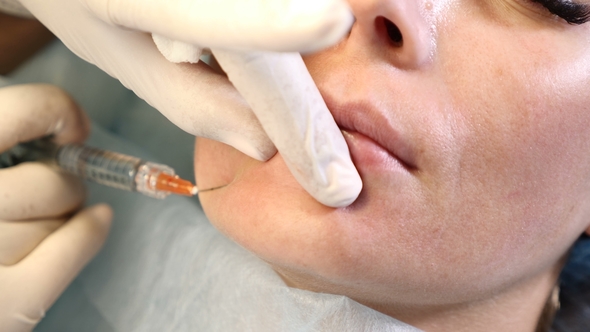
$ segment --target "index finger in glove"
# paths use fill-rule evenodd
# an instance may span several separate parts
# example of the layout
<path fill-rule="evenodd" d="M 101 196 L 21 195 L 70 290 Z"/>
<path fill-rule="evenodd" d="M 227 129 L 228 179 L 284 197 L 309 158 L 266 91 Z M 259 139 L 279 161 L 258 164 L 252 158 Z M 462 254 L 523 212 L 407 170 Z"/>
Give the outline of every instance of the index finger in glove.
<path fill-rule="evenodd" d="M 80 0 L 96 15 L 106 22 L 113 24 L 157 34 L 175 40 L 204 47 L 247 50 L 292 51 L 304 52 L 322 49 L 335 43 L 347 33 L 354 20 L 347 2 L 343 0 L 180 0 L 173 1 L 165 0 Z"/>
<path fill-rule="evenodd" d="M 19 85 L 11 86 L 0 89 L 0 139 L 0 152 L 4 151 L 19 143 L 51 134 L 55 135 L 55 143 L 60 144 L 81 141 L 86 138 L 89 130 L 89 121 L 72 99 L 62 90 L 54 86 L 42 84 L 32 84 L 28 85 Z"/>
<path fill-rule="evenodd" d="M 326 105 L 318 89 L 306 68 L 300 55 L 296 53 L 278 53 L 262 52 L 246 54 L 213 49 L 213 53 L 233 84 L 250 105 L 265 131 L 277 148 L 293 175 L 309 194 L 325 205 L 333 207 L 342 207 L 350 205 L 358 196 L 362 188 L 362 181 L 351 159 L 348 147 L 341 132 Z"/>

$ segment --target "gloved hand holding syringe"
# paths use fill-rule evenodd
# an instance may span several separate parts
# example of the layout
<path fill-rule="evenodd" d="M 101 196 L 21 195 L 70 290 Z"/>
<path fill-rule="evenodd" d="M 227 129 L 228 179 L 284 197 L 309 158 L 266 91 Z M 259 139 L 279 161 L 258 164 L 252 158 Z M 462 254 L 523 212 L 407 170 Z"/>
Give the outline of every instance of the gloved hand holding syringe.
<path fill-rule="evenodd" d="M 344 0 L 276 0 L 188 0 L 172 2 L 168 0 L 54 0 L 19 0 L 23 5 L 78 55 L 115 77 L 187 132 L 226 143 L 256 159 L 267 160 L 278 151 L 299 183 L 315 198 L 327 206 L 340 207 L 352 203 L 361 191 L 362 183 L 351 159 L 344 139 L 298 53 L 272 53 L 277 52 L 310 52 L 336 44 L 348 31 L 354 18 Z M 201 48 L 210 48 L 229 78 L 217 74 L 204 64 L 176 64 L 167 60 L 178 62 L 193 62 L 198 60 Z"/>
<path fill-rule="evenodd" d="M 130 191 L 138 192 L 150 197 L 162 199 L 171 194 L 194 196 L 199 192 L 217 189 L 219 187 L 200 190 L 189 181 L 179 178 L 171 167 L 161 164 L 150 162 L 131 156 L 87 146 L 79 143 L 68 144 L 60 146 L 53 143 L 53 137 L 49 136 L 44 138 L 22 143 L 0 154 L 0 169 L 15 166 L 22 163 L 44 161 L 49 165 L 54 164 L 62 169 L 87 180 L 115 188 Z"/>

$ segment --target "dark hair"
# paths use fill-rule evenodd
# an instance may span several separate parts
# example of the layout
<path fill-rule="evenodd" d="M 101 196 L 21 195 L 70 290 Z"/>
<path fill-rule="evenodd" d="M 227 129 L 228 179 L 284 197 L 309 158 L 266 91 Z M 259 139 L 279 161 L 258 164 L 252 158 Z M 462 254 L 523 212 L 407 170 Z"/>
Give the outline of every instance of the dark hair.
<path fill-rule="evenodd" d="M 556 314 L 550 330 L 536 330 L 539 331 L 565 332 L 580 331 L 589 331 L 590 321 L 588 314 L 590 311 L 590 237 L 586 235 L 582 235 L 574 245 L 572 249 L 567 262 L 560 275 L 558 310 Z M 538 325 L 541 326 L 541 320 Z"/>

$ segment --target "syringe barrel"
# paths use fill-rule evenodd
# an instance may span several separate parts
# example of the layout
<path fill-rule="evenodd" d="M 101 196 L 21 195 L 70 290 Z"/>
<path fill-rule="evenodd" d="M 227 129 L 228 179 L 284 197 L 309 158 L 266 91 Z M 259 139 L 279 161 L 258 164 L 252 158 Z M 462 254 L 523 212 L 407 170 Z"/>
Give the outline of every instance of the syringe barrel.
<path fill-rule="evenodd" d="M 141 159 L 112 152 L 76 144 L 70 144 L 59 148 L 57 153 L 56 160 L 59 166 L 68 171 L 81 177 L 97 183 L 120 189 L 131 191 L 136 191 L 136 183 L 135 178 L 139 167 L 142 163 Z"/>

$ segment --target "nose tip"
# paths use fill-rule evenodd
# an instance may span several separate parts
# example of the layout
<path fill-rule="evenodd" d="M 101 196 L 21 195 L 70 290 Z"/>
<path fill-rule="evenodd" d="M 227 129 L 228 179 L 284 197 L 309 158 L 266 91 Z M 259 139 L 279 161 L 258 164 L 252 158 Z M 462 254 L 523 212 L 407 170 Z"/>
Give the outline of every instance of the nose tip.
<path fill-rule="evenodd" d="M 395 66 L 406 69 L 414 69 L 428 63 L 432 56 L 435 44 L 433 29 L 430 23 L 428 6 L 422 6 L 422 1 L 416 0 L 349 0 L 355 16 L 357 25 L 367 34 L 373 35 L 372 42 L 378 43 L 377 48 L 384 52 Z"/>

